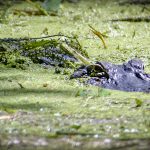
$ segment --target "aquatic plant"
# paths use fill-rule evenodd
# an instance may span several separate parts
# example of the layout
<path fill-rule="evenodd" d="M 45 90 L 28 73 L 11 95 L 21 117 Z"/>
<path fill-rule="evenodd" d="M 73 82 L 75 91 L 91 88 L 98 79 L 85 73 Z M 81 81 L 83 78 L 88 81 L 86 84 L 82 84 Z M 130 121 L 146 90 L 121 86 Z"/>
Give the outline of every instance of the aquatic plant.
<path fill-rule="evenodd" d="M 64 67 L 73 67 L 76 62 L 78 61 L 76 57 L 70 52 L 69 52 L 62 48 L 62 45 L 66 43 L 69 43 L 71 47 L 72 47 L 76 48 L 76 52 L 81 54 L 80 55 L 83 57 L 88 57 L 88 55 L 86 51 L 82 49 L 81 45 L 79 45 L 79 43 L 76 38 L 72 37 L 69 37 L 61 35 L 51 35 L 53 36 L 49 36 L 40 38 L 34 38 L 14 39 L 0 39 L 0 50 L 1 48 L 0 62 L 6 65 L 11 64 L 14 66 L 15 63 L 19 63 L 20 62 L 16 61 L 18 58 L 22 58 L 27 57 L 35 63 L 39 63 L 47 65 L 59 66 Z M 13 57 L 10 62 L 10 56 L 11 58 Z"/>
<path fill-rule="evenodd" d="M 59 8 L 61 1 L 62 0 L 45 0 L 42 5 L 45 10 L 48 11 L 57 11 Z"/>
<path fill-rule="evenodd" d="M 90 25 L 89 26 L 91 30 L 95 35 L 99 37 L 102 42 L 104 46 L 104 48 L 107 48 L 107 46 L 104 39 L 104 35 L 99 31 L 94 28 Z"/>
<path fill-rule="evenodd" d="M 27 2 L 36 8 L 37 8 L 40 13 L 44 15 L 48 15 L 48 13 L 39 3 L 33 2 L 30 0 L 26 0 Z"/>
<path fill-rule="evenodd" d="M 62 0 L 45 0 L 42 4 L 35 2 L 34 2 L 30 0 L 26 0 L 29 4 L 36 8 L 40 13 L 42 15 L 49 15 L 50 10 L 51 11 L 55 12 L 58 11 L 61 1 Z"/>

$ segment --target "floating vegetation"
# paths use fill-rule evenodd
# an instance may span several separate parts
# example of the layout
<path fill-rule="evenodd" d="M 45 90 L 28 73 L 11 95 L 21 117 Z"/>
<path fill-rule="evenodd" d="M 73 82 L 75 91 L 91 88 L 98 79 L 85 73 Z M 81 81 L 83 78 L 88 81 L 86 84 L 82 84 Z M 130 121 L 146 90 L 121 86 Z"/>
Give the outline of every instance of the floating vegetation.
<path fill-rule="evenodd" d="M 136 103 L 135 107 L 141 107 L 143 103 L 144 102 L 140 99 L 135 99 L 135 105 Z"/>
<path fill-rule="evenodd" d="M 42 15 L 46 15 L 46 16 L 50 14 L 53 15 L 57 15 L 55 14 L 58 10 L 61 2 L 61 0 L 46 0 L 42 3 L 41 4 L 36 2 L 34 2 L 30 0 L 26 0 L 29 4 L 36 8 L 38 12 L 34 13 L 37 14 Z M 32 12 L 33 11 L 29 12 L 31 11 L 27 11 L 25 12 L 31 14 Z M 49 13 L 50 12 L 52 13 Z"/>
<path fill-rule="evenodd" d="M 67 43 L 70 47 L 71 48 L 76 50 L 76 53 L 80 54 L 83 57 L 88 57 L 87 51 L 83 50 L 76 37 L 69 37 L 62 35 L 51 35 L 53 36 L 49 36 L 40 38 L 33 38 L 13 39 L 10 38 L 6 39 L 0 39 L 0 62 L 11 67 L 17 67 L 17 68 L 29 63 L 30 62 L 38 63 L 46 65 L 58 66 L 63 67 L 70 67 L 74 66 L 75 63 L 78 62 L 78 58 L 74 57 L 74 55 L 70 52 L 65 50 L 62 46 L 63 45 Z"/>
<path fill-rule="evenodd" d="M 8 21 L 9 7 L 10 9 L 11 3 L 7 2 L 6 1 L 4 5 L 3 3 L 3 7 L 0 8 L 0 23 L 7 23 Z"/>
<path fill-rule="evenodd" d="M 0 50 L 1 48 L 0 62 L 11 67 L 18 68 L 23 68 L 27 65 L 29 65 L 29 62 L 38 63 L 45 65 L 57 66 L 62 67 L 68 67 L 75 68 L 75 65 L 79 64 L 78 60 L 82 61 L 81 62 L 80 64 L 87 65 L 87 69 L 90 70 L 91 73 L 94 77 L 96 73 L 100 75 L 98 76 L 102 76 L 105 75 L 108 79 L 109 77 L 107 71 L 104 66 L 100 63 L 99 64 L 95 64 L 89 60 L 88 59 L 88 55 L 86 51 L 82 49 L 82 47 L 77 39 L 77 37 L 69 37 L 61 35 L 51 35 L 53 36 L 49 36 L 41 38 L 33 38 L 13 39 L 10 38 L 6 39 L 0 39 Z"/>

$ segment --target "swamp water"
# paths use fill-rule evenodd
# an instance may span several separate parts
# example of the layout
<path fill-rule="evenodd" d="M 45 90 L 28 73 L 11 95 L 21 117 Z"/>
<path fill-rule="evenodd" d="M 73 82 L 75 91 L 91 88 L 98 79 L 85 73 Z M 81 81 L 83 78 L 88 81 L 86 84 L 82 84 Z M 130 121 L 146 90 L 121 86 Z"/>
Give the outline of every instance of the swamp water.
<path fill-rule="evenodd" d="M 3 149 L 60 149 L 64 146 L 64 149 L 130 149 L 134 150 L 141 149 L 149 149 L 150 129 L 150 97 L 149 93 L 135 92 L 125 92 L 108 90 L 93 86 L 82 84 L 82 79 L 69 80 L 69 76 L 73 73 L 73 69 L 61 69 L 59 74 L 55 74 L 55 68 L 52 67 L 44 69 L 41 65 L 30 64 L 26 70 L 7 67 L 0 63 L 0 148 Z M 117 1 L 100 1 L 96 0 L 92 1 L 86 1 L 82 0 L 75 4 L 63 3 L 58 16 L 30 16 L 22 14 L 18 16 L 10 13 L 8 23 L 0 23 L 0 38 L 11 38 L 38 37 L 45 36 L 48 32 L 48 35 L 58 34 L 60 32 L 68 36 L 78 35 L 81 45 L 85 48 L 89 55 L 90 59 L 94 62 L 108 62 L 111 64 L 122 64 L 134 58 L 139 58 L 145 63 L 145 72 L 149 73 L 150 67 L 149 51 L 150 31 L 149 33 L 150 24 L 143 22 L 111 22 L 106 20 L 131 16 L 149 16 L 149 5 L 146 6 L 146 10 L 142 5 L 126 5 L 120 6 Z M 108 49 L 104 49 L 99 39 L 93 35 L 89 29 L 88 24 L 90 24 L 109 36 L 105 39 Z M 23 9 L 28 4 L 17 4 L 12 8 Z M 143 67 L 139 67 L 143 74 Z"/>

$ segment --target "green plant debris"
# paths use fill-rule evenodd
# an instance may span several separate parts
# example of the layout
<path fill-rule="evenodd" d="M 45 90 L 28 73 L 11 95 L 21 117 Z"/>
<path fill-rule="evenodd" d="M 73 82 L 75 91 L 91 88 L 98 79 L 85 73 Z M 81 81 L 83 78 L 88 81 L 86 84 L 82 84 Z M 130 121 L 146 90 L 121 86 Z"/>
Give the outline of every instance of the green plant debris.
<path fill-rule="evenodd" d="M 12 117 L 9 119 L 0 119 L 0 149 L 35 149 L 39 150 L 50 149 L 67 149 L 71 150 L 78 149 L 84 149 L 88 150 L 97 149 L 130 149 L 134 150 L 141 149 L 149 149 L 150 133 L 150 93 L 126 92 L 102 89 L 92 86 L 83 84 L 82 80 L 69 80 L 69 76 L 74 69 L 68 68 L 53 67 L 45 68 L 33 63 L 29 58 L 27 62 L 26 70 L 10 67 L 6 67 L 5 63 L 0 63 L 0 118 L 6 118 L 7 115 Z M 87 51 L 89 58 L 83 51 L 82 55 L 93 62 L 98 61 L 105 61 L 117 64 L 121 64 L 133 58 L 138 57 L 144 61 L 146 72 L 150 72 L 150 47 L 149 43 L 150 39 L 150 24 L 146 22 L 117 22 L 105 21 L 106 19 L 110 20 L 114 18 L 122 18 L 128 16 L 135 16 L 141 14 L 141 5 L 129 5 L 119 6 L 117 0 L 108 1 L 104 0 L 99 1 L 81 0 L 77 4 L 64 2 L 57 16 L 33 16 L 20 14 L 16 15 L 10 12 L 10 16 L 7 24 L 0 23 L 0 38 L 19 38 L 28 37 L 28 39 L 32 37 L 42 37 L 44 28 L 47 28 L 50 35 L 61 33 L 68 36 L 78 35 L 79 44 L 72 44 L 71 48 L 80 50 L 74 47 L 81 47 Z M 17 40 L 10 43 L 4 42 L 0 44 L 0 55 L 1 61 L 5 57 L 9 58 L 9 63 L 19 58 L 19 54 L 11 52 L 12 48 L 15 51 L 22 50 L 17 44 Z M 108 38 L 107 47 L 107 53 L 105 48 L 100 47 L 99 39 L 95 39 L 89 29 L 88 24 L 107 32 Z M 34 39 L 29 42 L 32 42 L 25 48 L 34 51 L 40 51 L 42 47 L 49 44 L 43 42 L 43 46 L 39 47 L 35 46 L 34 40 L 39 44 L 41 40 Z M 26 3 L 19 3 L 12 7 L 19 10 L 26 9 L 29 5 Z M 135 99 L 139 99 L 143 102 L 141 106 L 135 107 L 136 104 Z M 60 36 L 55 38 L 57 45 L 57 39 L 65 39 L 65 36 Z M 21 48 L 25 47 L 27 42 L 21 41 Z M 80 15 L 80 19 L 73 20 L 76 15 Z M 147 10 L 142 13 L 143 17 L 147 15 Z M 2 53 L 6 53 L 6 49 L 8 54 L 2 57 Z M 68 74 L 63 74 L 64 70 L 68 71 Z M 23 88 L 19 87 L 18 83 L 22 84 Z M 44 41 L 50 40 L 52 38 L 46 38 Z M 133 32 L 137 32 L 136 33 L 133 39 Z M 20 59 L 27 59 L 27 56 L 22 58 Z M 77 128 L 72 125 L 77 125 Z M 148 4 L 146 7 L 149 8 Z"/>
<path fill-rule="evenodd" d="M 104 48 L 107 48 L 105 41 L 103 37 L 103 34 L 99 31 L 98 31 L 95 29 L 90 25 L 88 26 L 92 29 L 91 30 L 94 34 L 100 38 L 104 46 Z"/>
<path fill-rule="evenodd" d="M 48 15 L 48 13 L 44 8 L 43 9 L 41 5 L 35 2 L 33 2 L 30 0 L 26 0 L 27 2 L 36 8 L 42 13 L 40 14 L 47 15 Z"/>
<path fill-rule="evenodd" d="M 0 39 L 0 47 L 2 51 L 1 53 L 0 60 L 1 63 L 14 67 L 20 66 L 20 68 L 25 64 L 29 64 L 26 60 L 30 59 L 35 63 L 45 63 L 49 65 L 68 67 L 70 67 L 68 66 L 75 68 L 75 63 L 77 62 L 78 58 L 79 57 L 74 57 L 74 55 L 73 54 L 62 47 L 66 42 L 70 43 L 70 47 L 71 46 L 77 49 L 74 51 L 83 58 L 88 55 L 86 51 L 82 49 L 81 45 L 79 43 L 76 38 L 72 37 L 68 38 L 64 36 L 65 40 L 64 39 L 60 39 L 58 34 L 58 38 L 56 39 L 54 34 L 54 39 L 52 35 L 50 40 L 49 37 L 48 35 L 46 40 L 45 38 L 47 37 L 39 38 L 40 39 L 32 38 L 12 39 Z"/>
<path fill-rule="evenodd" d="M 144 102 L 140 99 L 135 99 L 136 108 L 137 107 L 141 107 L 143 103 Z"/>
<path fill-rule="evenodd" d="M 58 10 L 60 6 L 61 0 L 45 0 L 43 4 L 43 7 L 48 11 L 58 11 Z"/>
<path fill-rule="evenodd" d="M 9 20 L 9 11 L 11 4 L 10 2 L 6 2 L 4 6 L 1 8 L 0 15 L 0 23 L 7 24 Z"/>
<path fill-rule="evenodd" d="M 77 130 L 81 128 L 81 125 L 79 124 L 75 124 L 71 125 L 71 127 L 72 128 Z"/>

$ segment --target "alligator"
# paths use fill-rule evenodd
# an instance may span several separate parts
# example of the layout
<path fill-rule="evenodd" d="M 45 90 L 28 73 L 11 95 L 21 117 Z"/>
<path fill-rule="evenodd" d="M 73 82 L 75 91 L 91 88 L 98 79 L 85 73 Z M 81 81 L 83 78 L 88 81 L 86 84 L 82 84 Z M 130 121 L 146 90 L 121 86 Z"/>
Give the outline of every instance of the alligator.
<path fill-rule="evenodd" d="M 10 57 L 16 53 L 16 63 L 22 62 L 22 59 L 18 60 L 18 53 L 23 56 L 30 58 L 34 63 L 38 63 L 43 64 L 49 66 L 56 66 L 68 68 L 72 66 L 68 65 L 71 63 L 73 64 L 79 60 L 76 57 L 64 49 L 62 47 L 63 43 L 66 43 L 75 48 L 77 53 L 78 51 L 82 56 L 87 57 L 87 53 L 81 48 L 79 44 L 76 40 L 69 37 L 66 37 L 63 35 L 57 35 L 59 38 L 54 39 L 55 35 L 45 37 L 39 38 L 32 38 L 14 39 L 10 38 L 6 39 L 0 39 L 0 63 L 9 64 L 9 55 L 10 59 L 15 57 Z M 71 75 L 70 79 L 79 78 L 89 78 L 86 80 L 86 84 L 90 84 L 101 87 L 111 89 L 126 91 L 135 92 L 133 91 L 142 92 L 150 92 L 150 74 L 144 73 L 144 65 L 141 60 L 136 58 L 129 61 L 120 65 L 109 63 L 111 62 L 101 62 L 85 63 L 80 67 Z M 66 39 L 62 40 L 60 37 L 62 36 Z M 12 59 L 10 62 L 12 63 Z"/>
<path fill-rule="evenodd" d="M 150 92 L 150 74 L 145 73 L 144 70 L 144 66 L 143 62 L 139 59 L 135 58 L 136 59 L 132 59 L 127 62 L 120 65 L 113 64 L 108 62 L 96 62 L 96 64 L 102 64 L 105 68 L 107 71 L 108 75 L 104 73 L 103 74 L 97 70 L 94 70 L 88 66 L 82 66 L 77 69 L 71 76 L 70 78 L 72 79 L 77 78 L 89 78 L 86 80 L 86 84 L 90 84 L 93 85 L 98 86 L 109 89 L 119 90 L 131 92 Z"/>

